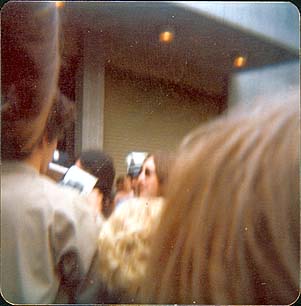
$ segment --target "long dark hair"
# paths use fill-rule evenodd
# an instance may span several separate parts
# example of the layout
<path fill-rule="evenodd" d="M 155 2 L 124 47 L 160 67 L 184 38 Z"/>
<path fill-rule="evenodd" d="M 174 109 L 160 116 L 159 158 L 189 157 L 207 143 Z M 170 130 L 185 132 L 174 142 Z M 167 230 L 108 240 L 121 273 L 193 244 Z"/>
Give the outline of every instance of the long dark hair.
<path fill-rule="evenodd" d="M 82 152 L 79 158 L 82 168 L 93 175 L 98 178 L 95 188 L 97 188 L 102 192 L 103 196 L 102 211 L 105 216 L 110 215 L 112 209 L 112 188 L 115 176 L 115 169 L 113 160 L 110 155 L 102 151 L 98 150 L 91 150 Z"/>

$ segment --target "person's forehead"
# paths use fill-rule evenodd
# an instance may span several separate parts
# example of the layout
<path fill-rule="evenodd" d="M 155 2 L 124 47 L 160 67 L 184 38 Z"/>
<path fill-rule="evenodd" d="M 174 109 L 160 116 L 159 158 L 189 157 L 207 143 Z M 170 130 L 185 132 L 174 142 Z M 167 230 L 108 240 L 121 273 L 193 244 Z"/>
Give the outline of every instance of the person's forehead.
<path fill-rule="evenodd" d="M 153 168 L 155 168 L 154 158 L 155 157 L 151 156 L 144 162 L 144 167 Z"/>

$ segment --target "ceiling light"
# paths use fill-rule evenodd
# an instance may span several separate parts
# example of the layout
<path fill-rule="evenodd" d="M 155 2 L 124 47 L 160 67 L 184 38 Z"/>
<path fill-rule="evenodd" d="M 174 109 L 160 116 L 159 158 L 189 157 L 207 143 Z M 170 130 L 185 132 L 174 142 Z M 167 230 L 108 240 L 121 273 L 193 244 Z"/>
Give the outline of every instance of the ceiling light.
<path fill-rule="evenodd" d="M 164 31 L 160 33 L 159 38 L 160 42 L 169 43 L 174 39 L 174 33 L 170 31 Z"/>
<path fill-rule="evenodd" d="M 64 6 L 64 2 L 62 1 L 56 1 L 55 4 L 57 8 L 62 8 Z"/>
<path fill-rule="evenodd" d="M 246 57 L 242 56 L 238 56 L 234 59 L 233 66 L 237 68 L 241 68 L 245 66 L 247 62 L 247 61 Z"/>

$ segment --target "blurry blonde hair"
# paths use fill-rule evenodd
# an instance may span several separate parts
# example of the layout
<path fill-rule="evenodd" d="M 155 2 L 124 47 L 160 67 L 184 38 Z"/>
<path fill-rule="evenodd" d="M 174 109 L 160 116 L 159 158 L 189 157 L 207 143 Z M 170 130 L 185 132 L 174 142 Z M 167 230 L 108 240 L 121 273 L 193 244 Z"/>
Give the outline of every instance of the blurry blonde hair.
<path fill-rule="evenodd" d="M 109 297 L 118 295 L 118 300 L 112 301 L 108 302 L 125 302 L 133 302 L 139 290 L 141 282 L 145 274 L 145 262 L 149 255 L 150 242 L 153 234 L 160 220 L 160 215 L 163 204 L 163 198 L 154 198 L 150 199 L 140 198 L 132 198 L 122 203 L 113 213 L 103 225 L 100 231 L 99 239 L 100 263 L 100 275 L 109 292 Z"/>
<path fill-rule="evenodd" d="M 253 110 L 235 111 L 206 125 L 202 126 L 187 136 L 179 150 L 174 169 L 171 173 L 167 194 L 166 202 L 158 229 L 155 234 L 140 298 L 142 303 L 229 304 L 288 304 L 298 297 L 300 268 L 299 257 L 300 236 L 299 217 L 299 146 L 300 140 L 298 103 L 299 97 L 288 101 L 261 106 L 257 105 Z"/>

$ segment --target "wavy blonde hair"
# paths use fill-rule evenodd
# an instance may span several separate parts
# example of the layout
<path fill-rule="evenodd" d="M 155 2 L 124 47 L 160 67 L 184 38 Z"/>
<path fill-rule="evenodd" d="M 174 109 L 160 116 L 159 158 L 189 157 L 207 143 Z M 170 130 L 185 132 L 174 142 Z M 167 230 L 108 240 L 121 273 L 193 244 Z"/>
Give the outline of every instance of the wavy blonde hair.
<path fill-rule="evenodd" d="M 141 282 L 145 275 L 146 261 L 149 255 L 151 239 L 160 219 L 161 210 L 164 203 L 163 198 L 153 198 L 149 199 L 143 198 L 132 198 L 122 203 L 104 223 L 100 231 L 98 242 L 98 246 L 100 255 L 99 261 L 100 265 L 99 272 L 108 292 L 108 301 L 101 302 L 133 302 L 139 291 Z"/>
<path fill-rule="evenodd" d="M 299 152 L 300 134 L 298 98 L 283 103 L 276 103 L 256 107 L 252 110 L 234 112 L 199 128 L 186 137 L 179 150 L 174 169 L 171 173 L 164 210 L 151 248 L 145 280 L 140 293 L 140 301 L 144 303 L 225 304 L 288 304 L 298 297 L 300 264 L 299 259 L 300 236 L 299 175 Z"/>

